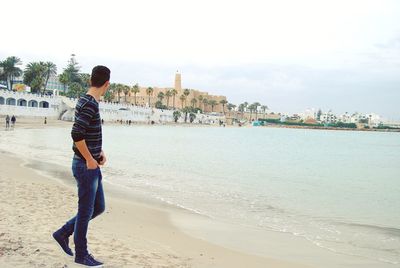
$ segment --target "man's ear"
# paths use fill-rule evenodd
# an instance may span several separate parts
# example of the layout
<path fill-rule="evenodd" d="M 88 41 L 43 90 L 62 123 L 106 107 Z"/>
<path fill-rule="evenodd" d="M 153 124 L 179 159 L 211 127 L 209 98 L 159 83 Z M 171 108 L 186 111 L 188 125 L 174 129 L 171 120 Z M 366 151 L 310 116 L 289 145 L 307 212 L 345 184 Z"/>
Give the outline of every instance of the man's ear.
<path fill-rule="evenodd" d="M 108 82 L 107 80 L 105 84 L 105 89 L 107 90 L 109 88 L 110 84 L 109 80 Z"/>

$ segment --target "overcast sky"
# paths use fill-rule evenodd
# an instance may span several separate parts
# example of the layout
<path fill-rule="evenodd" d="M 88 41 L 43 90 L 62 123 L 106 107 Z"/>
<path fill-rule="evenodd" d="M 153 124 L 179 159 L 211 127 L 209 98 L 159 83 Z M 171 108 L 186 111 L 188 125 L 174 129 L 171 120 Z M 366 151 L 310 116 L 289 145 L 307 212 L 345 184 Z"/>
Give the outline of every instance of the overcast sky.
<path fill-rule="evenodd" d="M 331 109 L 335 112 L 376 112 L 390 119 L 400 120 L 400 0 L 316 1 L 284 0 L 269 1 L 201 0 L 91 1 L 60 0 L 56 1 L 5 0 L 1 2 L 1 25 L 0 59 L 13 55 L 20 57 L 24 63 L 41 60 L 52 61 L 57 64 L 59 71 L 64 68 L 71 53 L 75 53 L 83 71 L 89 72 L 94 65 L 101 64 L 109 66 L 112 71 L 112 81 L 133 84 L 137 82 L 143 86 L 173 86 L 174 74 L 178 69 L 182 74 L 183 87 L 204 90 L 214 94 L 224 95 L 235 104 L 258 101 L 269 106 L 272 111 L 289 112 L 301 112 L 308 108 Z"/>

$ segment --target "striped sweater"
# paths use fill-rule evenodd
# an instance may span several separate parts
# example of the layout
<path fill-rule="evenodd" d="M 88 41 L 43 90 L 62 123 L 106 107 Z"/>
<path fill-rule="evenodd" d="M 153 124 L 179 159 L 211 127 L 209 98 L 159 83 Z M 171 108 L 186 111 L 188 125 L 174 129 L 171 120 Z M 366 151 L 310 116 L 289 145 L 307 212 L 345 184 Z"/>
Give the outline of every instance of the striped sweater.
<path fill-rule="evenodd" d="M 87 146 L 93 158 L 99 161 L 100 156 L 102 149 L 102 131 L 100 115 L 99 110 L 99 105 L 93 96 L 87 94 L 78 100 L 75 110 L 75 121 L 72 128 L 71 135 L 73 141 L 73 150 L 78 157 L 84 159 L 84 158 L 74 143 L 78 141 L 85 140 Z"/>

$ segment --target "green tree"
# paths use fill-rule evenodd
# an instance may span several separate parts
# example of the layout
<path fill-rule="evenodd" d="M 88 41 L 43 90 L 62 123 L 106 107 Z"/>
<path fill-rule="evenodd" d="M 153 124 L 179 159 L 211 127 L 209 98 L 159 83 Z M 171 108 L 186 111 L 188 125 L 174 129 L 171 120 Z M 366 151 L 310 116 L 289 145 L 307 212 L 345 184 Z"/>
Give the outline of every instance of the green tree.
<path fill-rule="evenodd" d="M 124 85 L 118 83 L 117 85 L 116 83 L 116 87 L 115 90 L 117 93 L 118 99 L 118 103 L 120 103 L 120 96 L 123 91 L 124 87 Z"/>
<path fill-rule="evenodd" d="M 194 123 L 193 122 L 196 117 L 196 114 L 192 112 L 189 114 L 189 117 L 190 123 Z"/>
<path fill-rule="evenodd" d="M 197 99 L 196 98 L 192 98 L 190 102 L 191 102 L 192 107 L 194 108 L 197 102 Z"/>
<path fill-rule="evenodd" d="M 82 85 L 83 87 L 81 77 L 79 74 L 80 68 L 75 58 L 75 54 L 71 54 L 71 57 L 66 68 L 63 71 L 63 72 L 67 78 L 69 84 L 76 82 Z"/>
<path fill-rule="evenodd" d="M 228 102 L 225 100 L 221 100 L 219 103 L 222 105 L 223 109 L 223 113 L 225 114 L 225 106 Z"/>
<path fill-rule="evenodd" d="M 22 65 L 22 62 L 18 57 L 14 56 L 10 56 L 12 57 L 7 57 L 5 60 L 0 62 L 0 67 L 4 68 L 3 69 L 3 76 L 7 82 L 7 88 L 12 91 L 13 86 L 13 82 L 15 78 L 21 76 L 23 72 L 18 66 Z"/>
<path fill-rule="evenodd" d="M 43 62 L 31 62 L 25 67 L 23 82 L 27 85 L 31 87 L 31 92 L 36 93 L 40 93 L 44 87 L 46 79 L 47 73 L 47 68 L 45 63 Z"/>
<path fill-rule="evenodd" d="M 161 102 L 163 101 L 158 100 L 154 106 L 158 109 L 165 109 L 168 107 Z"/>
<path fill-rule="evenodd" d="M 190 94 L 190 90 L 188 89 L 184 89 L 183 95 L 185 96 L 185 107 L 187 106 L 187 102 L 186 104 L 187 99 Z"/>
<path fill-rule="evenodd" d="M 165 95 L 167 99 L 167 108 L 169 108 L 169 100 L 172 95 L 172 94 L 171 90 L 167 90 L 165 94 Z"/>
<path fill-rule="evenodd" d="M 210 100 L 208 104 L 211 105 L 212 113 L 214 109 L 214 108 L 217 104 L 217 101 L 215 100 Z"/>
<path fill-rule="evenodd" d="M 205 98 L 204 97 L 202 101 L 203 103 L 204 113 L 206 109 L 208 104 L 209 104 L 209 101 Z"/>
<path fill-rule="evenodd" d="M 171 92 L 173 99 L 173 107 L 175 110 L 175 98 L 177 93 L 178 93 L 176 89 L 172 89 Z"/>
<path fill-rule="evenodd" d="M 183 93 L 179 98 L 181 102 L 181 109 L 183 109 L 183 106 L 186 101 L 186 97 Z"/>
<path fill-rule="evenodd" d="M 245 105 L 244 104 L 240 104 L 238 108 L 238 111 L 243 113 L 245 110 Z"/>
<path fill-rule="evenodd" d="M 199 95 L 198 98 L 199 104 L 199 108 L 201 108 L 201 104 L 203 103 L 203 98 L 205 98 L 201 95 Z"/>
<path fill-rule="evenodd" d="M 173 117 L 176 124 L 181 115 L 181 112 L 177 110 L 173 112 Z"/>
<path fill-rule="evenodd" d="M 86 89 L 90 87 L 91 85 L 90 78 L 91 80 L 90 74 L 84 73 L 79 73 L 80 81 L 82 82 L 80 82 L 82 87 Z"/>
<path fill-rule="evenodd" d="M 146 93 L 148 96 L 148 104 L 150 108 L 151 106 L 151 100 L 150 98 L 154 91 L 155 90 L 151 87 L 149 87 L 146 89 Z"/>
<path fill-rule="evenodd" d="M 138 83 L 137 83 L 132 87 L 132 91 L 134 95 L 134 101 L 136 107 L 137 104 L 136 99 L 137 93 L 141 92 L 140 91 Z"/>
<path fill-rule="evenodd" d="M 162 105 L 163 98 L 164 100 L 165 94 L 163 92 L 159 92 L 157 96 L 158 99 L 161 103 Z"/>
<path fill-rule="evenodd" d="M 106 92 L 104 96 L 104 100 L 109 102 L 113 101 L 114 97 L 114 92 L 111 88 L 111 84 L 109 88 Z"/>
<path fill-rule="evenodd" d="M 262 109 L 264 116 L 264 118 L 265 120 L 266 110 L 268 110 L 268 106 L 266 105 L 262 105 L 261 107 L 261 111 Z"/>
<path fill-rule="evenodd" d="M 124 99 L 125 103 L 127 103 L 127 99 L 128 95 L 130 98 L 130 94 L 131 90 L 129 86 L 125 85 L 123 85 Z"/>
<path fill-rule="evenodd" d="M 59 75 L 59 81 L 62 85 L 63 83 L 63 89 L 65 95 L 66 92 L 66 87 L 69 81 L 68 82 L 68 77 L 66 73 L 64 71 L 63 73 Z"/>
<path fill-rule="evenodd" d="M 74 83 L 69 84 L 69 90 L 67 94 L 68 97 L 78 98 L 86 93 L 86 89 L 83 88 L 81 84 L 77 82 L 72 82 Z"/>
<path fill-rule="evenodd" d="M 228 103 L 227 106 L 228 110 L 231 111 L 235 108 L 236 108 L 236 105 L 232 104 L 233 103 Z"/>
<path fill-rule="evenodd" d="M 253 104 L 249 105 L 248 104 L 247 108 L 250 112 L 250 116 L 249 121 L 253 120 L 252 119 L 252 114 L 255 108 Z"/>
<path fill-rule="evenodd" d="M 44 89 L 43 91 L 45 92 L 47 88 L 48 81 L 51 75 L 55 76 L 57 73 L 57 66 L 53 63 L 49 61 L 44 63 L 45 69 L 45 78 Z"/>
<path fill-rule="evenodd" d="M 117 93 L 118 95 L 118 90 L 119 84 L 115 83 L 111 83 L 109 88 L 108 91 L 109 91 L 113 94 L 111 94 L 112 98 L 110 101 L 115 101 L 115 97 Z"/>
<path fill-rule="evenodd" d="M 185 124 L 187 122 L 188 114 L 191 112 L 192 108 L 190 107 L 184 107 L 182 110 L 182 111 L 184 114 L 184 120 Z"/>
<path fill-rule="evenodd" d="M 258 108 L 261 104 L 258 102 L 256 102 L 251 105 L 253 105 L 253 109 L 255 113 L 256 117 L 255 119 L 258 120 Z"/>

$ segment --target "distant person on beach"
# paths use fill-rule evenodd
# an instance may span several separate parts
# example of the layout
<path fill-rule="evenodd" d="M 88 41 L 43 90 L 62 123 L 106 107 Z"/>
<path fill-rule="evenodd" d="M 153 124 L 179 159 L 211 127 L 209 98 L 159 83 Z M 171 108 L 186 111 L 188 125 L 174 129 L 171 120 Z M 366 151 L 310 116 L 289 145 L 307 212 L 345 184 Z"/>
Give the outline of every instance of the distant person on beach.
<path fill-rule="evenodd" d="M 6 123 L 6 128 L 7 130 L 10 126 L 10 118 L 8 114 L 5 119 Z"/>
<path fill-rule="evenodd" d="M 44 120 L 44 124 L 47 124 L 47 117 L 45 117 Z"/>
<path fill-rule="evenodd" d="M 16 121 L 16 117 L 13 115 L 11 118 L 12 127 L 14 128 L 15 126 Z"/>
<path fill-rule="evenodd" d="M 109 87 L 110 71 L 106 66 L 97 66 L 93 68 L 90 80 L 90 87 L 86 95 L 85 95 L 78 100 L 75 110 L 75 121 L 72 128 L 71 134 L 73 141 L 73 148 L 74 154 L 72 164 L 73 175 L 77 183 L 78 193 L 78 210 L 77 214 L 58 230 L 53 233 L 53 237 L 59 244 L 66 254 L 73 256 L 73 253 L 68 244 L 70 236 L 74 233 L 75 253 L 75 262 L 88 267 L 101 267 L 102 263 L 96 260 L 89 252 L 87 248 L 87 234 L 89 221 L 104 212 L 105 208 L 105 202 L 102 181 L 102 174 L 99 166 L 104 165 L 106 161 L 106 157 L 102 149 L 102 133 L 101 120 L 99 110 L 99 98 L 104 95 Z"/>

